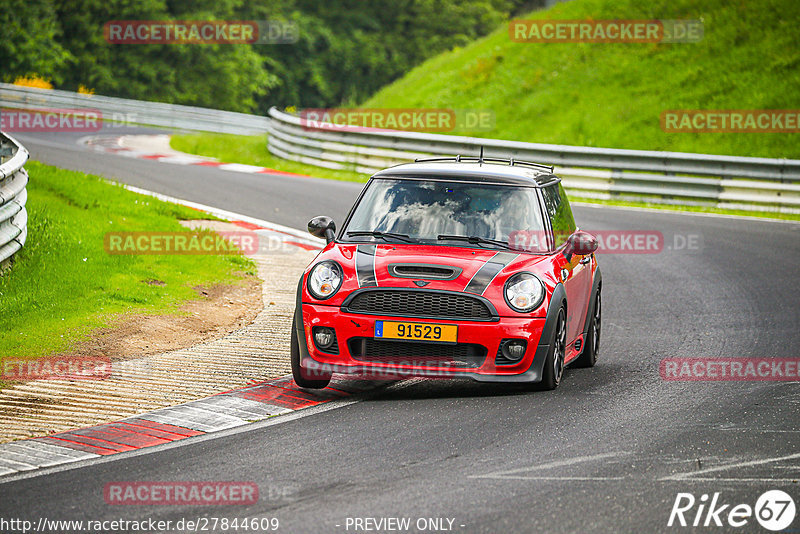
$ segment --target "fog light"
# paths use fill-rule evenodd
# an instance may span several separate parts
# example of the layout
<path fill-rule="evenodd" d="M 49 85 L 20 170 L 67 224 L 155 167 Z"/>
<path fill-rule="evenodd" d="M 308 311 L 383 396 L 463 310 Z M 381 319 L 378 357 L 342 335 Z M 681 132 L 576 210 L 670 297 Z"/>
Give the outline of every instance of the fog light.
<path fill-rule="evenodd" d="M 512 340 L 504 345 L 503 350 L 505 357 L 509 360 L 513 361 L 517 361 L 521 359 L 524 355 L 526 347 L 526 342 L 519 340 Z"/>
<path fill-rule="evenodd" d="M 334 331 L 330 328 L 326 327 L 322 327 L 315 329 L 314 335 L 315 343 L 319 349 L 326 349 L 331 347 L 334 341 L 335 337 Z"/>

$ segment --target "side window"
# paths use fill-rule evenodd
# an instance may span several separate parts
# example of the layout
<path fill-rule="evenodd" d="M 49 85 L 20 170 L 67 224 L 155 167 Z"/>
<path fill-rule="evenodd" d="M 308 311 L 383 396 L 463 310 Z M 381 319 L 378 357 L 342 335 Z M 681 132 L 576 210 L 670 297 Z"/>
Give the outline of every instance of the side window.
<path fill-rule="evenodd" d="M 542 190 L 545 207 L 552 226 L 554 237 L 554 250 L 563 245 L 567 238 L 575 231 L 576 227 L 569 203 L 561 183 L 546 187 Z"/>

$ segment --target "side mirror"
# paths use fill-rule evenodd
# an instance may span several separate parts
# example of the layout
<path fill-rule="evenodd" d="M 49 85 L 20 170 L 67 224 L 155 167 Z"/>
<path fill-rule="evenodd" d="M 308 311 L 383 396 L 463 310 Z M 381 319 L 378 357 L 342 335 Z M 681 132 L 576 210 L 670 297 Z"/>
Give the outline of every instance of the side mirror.
<path fill-rule="evenodd" d="M 598 246 L 598 242 L 595 236 L 586 232 L 578 230 L 571 235 L 567 240 L 566 246 L 564 250 L 564 254 L 568 261 L 571 261 L 572 255 L 586 256 L 591 254 L 597 250 Z"/>
<path fill-rule="evenodd" d="M 324 216 L 317 216 L 310 220 L 308 224 L 308 229 L 309 233 L 316 237 L 325 239 L 327 243 L 334 241 L 336 227 L 334 222 L 330 217 Z"/>

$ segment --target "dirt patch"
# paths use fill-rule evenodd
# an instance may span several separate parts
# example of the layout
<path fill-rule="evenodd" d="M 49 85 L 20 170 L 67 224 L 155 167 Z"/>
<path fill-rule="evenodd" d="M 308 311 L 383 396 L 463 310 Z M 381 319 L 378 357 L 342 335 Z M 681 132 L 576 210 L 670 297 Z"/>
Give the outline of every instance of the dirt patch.
<path fill-rule="evenodd" d="M 199 299 L 187 302 L 181 306 L 179 315 L 143 315 L 137 314 L 123 315 L 109 327 L 96 330 L 89 340 L 68 351 L 69 356 L 84 356 L 109 357 L 113 360 L 129 359 L 181 349 L 222 337 L 251 323 L 263 308 L 262 282 L 256 276 L 238 273 L 242 280 L 230 285 L 224 284 L 207 287 L 194 287 Z M 181 221 L 181 225 L 193 230 L 204 229 L 220 232 L 242 231 L 240 227 L 227 222 L 204 220 Z M 163 280 L 153 279 L 142 280 L 143 285 L 164 286 Z"/>
<path fill-rule="evenodd" d="M 177 314 L 161 315 L 123 314 L 113 319 L 111 326 L 95 329 L 88 339 L 61 353 L 55 353 L 52 357 L 65 356 L 71 359 L 79 359 L 84 357 L 109 358 L 113 361 L 124 361 L 186 348 L 221 337 L 249 325 L 263 309 L 262 281 L 254 275 L 237 273 L 242 279 L 230 285 L 224 284 L 207 287 L 199 286 L 194 288 L 199 298 L 184 303 Z M 20 380 L 0 381 L 0 390 L 25 382 Z M 141 281 L 148 285 L 164 285 L 162 281 L 153 279 Z M 45 399 L 28 399 L 33 404 L 48 404 Z"/>
<path fill-rule="evenodd" d="M 251 323 L 263 307 L 261 282 L 256 276 L 243 274 L 241 282 L 235 284 L 193 288 L 200 298 L 185 303 L 181 306 L 179 315 L 142 315 L 138 314 L 122 315 L 112 326 L 95 330 L 89 339 L 65 353 L 72 357 L 109 357 L 113 360 L 135 358 L 190 347 L 206 341 L 219 338 Z M 151 285 L 158 284 L 159 280 L 148 280 L 142 282 Z"/>

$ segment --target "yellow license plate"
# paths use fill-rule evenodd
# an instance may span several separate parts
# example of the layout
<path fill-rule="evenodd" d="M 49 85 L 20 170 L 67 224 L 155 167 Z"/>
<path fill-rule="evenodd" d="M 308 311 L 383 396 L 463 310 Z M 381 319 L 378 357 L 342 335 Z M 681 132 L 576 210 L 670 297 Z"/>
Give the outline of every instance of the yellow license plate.
<path fill-rule="evenodd" d="M 454 325 L 421 323 L 386 321 L 376 321 L 374 333 L 376 338 L 439 342 L 452 343 L 456 343 L 458 326 Z"/>

